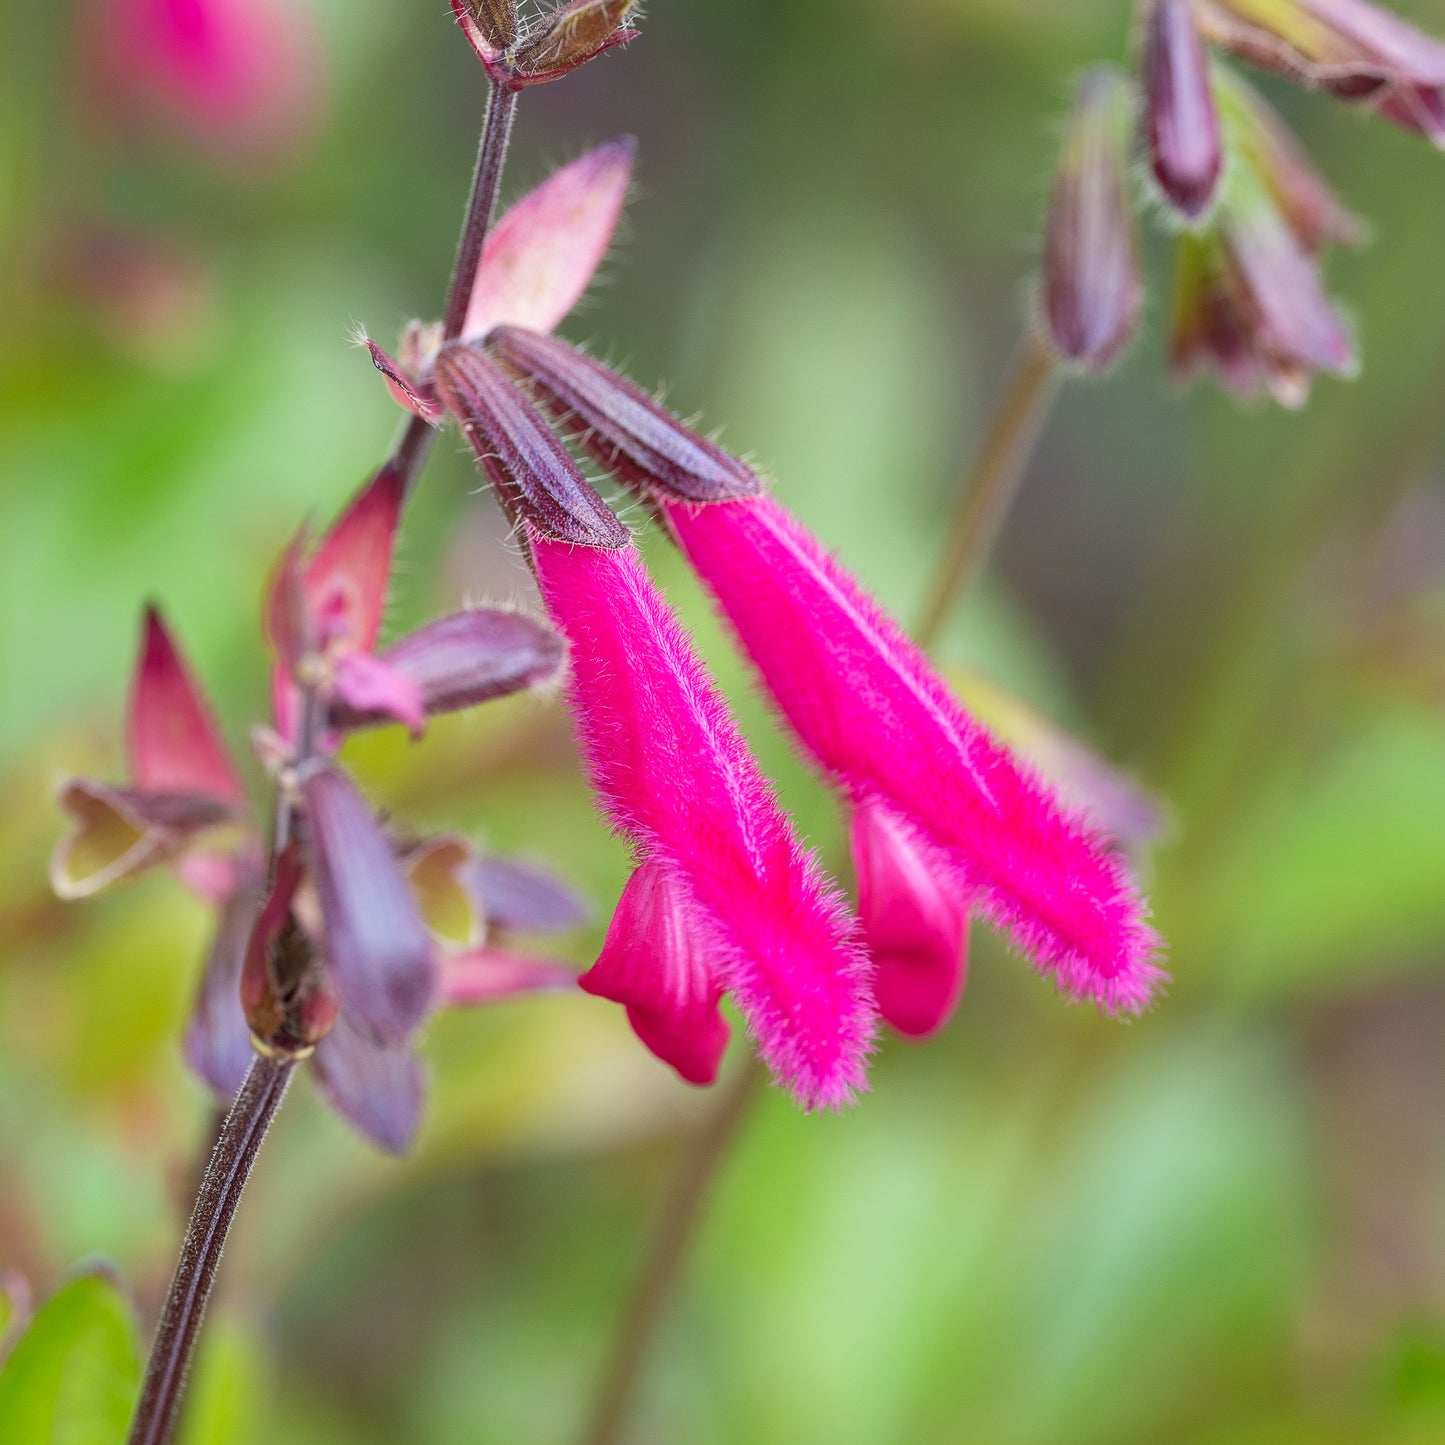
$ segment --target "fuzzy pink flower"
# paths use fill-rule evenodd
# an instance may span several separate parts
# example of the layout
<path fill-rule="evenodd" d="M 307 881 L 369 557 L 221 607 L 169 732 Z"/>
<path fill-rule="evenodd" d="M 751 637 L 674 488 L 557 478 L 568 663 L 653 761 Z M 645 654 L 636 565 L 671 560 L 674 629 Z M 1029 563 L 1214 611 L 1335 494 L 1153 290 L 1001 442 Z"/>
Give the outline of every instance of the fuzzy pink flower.
<path fill-rule="evenodd" d="M 1142 1009 L 1160 975 L 1152 960 L 1158 940 L 1143 920 L 1143 906 L 1121 862 L 1084 823 L 1065 812 L 1051 793 L 964 711 L 903 631 L 774 499 L 763 497 L 699 507 L 664 499 L 660 506 L 681 546 L 718 602 L 797 737 L 858 804 L 879 799 L 937 849 L 966 897 L 1075 997 L 1095 1001 L 1111 1011 Z"/>
<path fill-rule="evenodd" d="M 842 902 L 798 841 L 684 632 L 631 549 L 607 550 L 555 541 L 534 531 L 528 540 L 543 599 L 572 646 L 571 699 L 588 768 L 618 830 L 635 840 L 645 860 L 622 905 L 622 921 L 583 987 L 624 1002 L 647 1019 L 639 1033 L 695 1082 L 712 1079 L 726 1034 L 715 1021 L 718 995 L 724 988 L 736 998 L 773 1073 L 808 1106 L 839 1106 L 864 1084 L 863 1063 L 873 1033 L 866 962 L 852 941 Z"/>
<path fill-rule="evenodd" d="M 877 990 L 885 1018 L 905 1032 L 921 1033 L 942 1022 L 961 984 L 963 913 L 970 906 L 999 925 L 1070 993 L 1113 1010 L 1141 1009 L 1160 975 L 1152 960 L 1157 941 L 1121 859 L 965 711 L 904 632 L 776 501 L 765 494 L 750 469 L 691 431 L 631 382 L 557 339 L 503 327 L 488 345 L 533 386 L 596 461 L 648 498 L 711 591 L 800 742 L 845 791 L 857 810 L 854 833 L 865 932 L 880 969 Z"/>
<path fill-rule="evenodd" d="M 279 0 L 91 0 L 81 33 L 88 83 L 112 118 L 162 126 L 169 135 L 226 160 L 270 161 L 285 156 L 312 127 L 324 87 L 322 57 L 305 7 Z"/>

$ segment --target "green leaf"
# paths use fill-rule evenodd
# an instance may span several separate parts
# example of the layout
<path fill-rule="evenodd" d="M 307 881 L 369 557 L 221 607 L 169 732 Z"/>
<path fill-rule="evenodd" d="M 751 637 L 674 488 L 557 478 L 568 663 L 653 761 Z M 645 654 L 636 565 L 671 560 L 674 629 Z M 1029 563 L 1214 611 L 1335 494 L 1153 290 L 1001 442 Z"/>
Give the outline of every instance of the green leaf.
<path fill-rule="evenodd" d="M 65 1285 L 41 1308 L 0 1372 L 0 1440 L 22 1442 L 26 1445 L 103 1445 L 123 1438 L 139 1385 L 141 1360 L 132 1313 L 113 1283 L 101 1274 L 87 1274 Z"/>

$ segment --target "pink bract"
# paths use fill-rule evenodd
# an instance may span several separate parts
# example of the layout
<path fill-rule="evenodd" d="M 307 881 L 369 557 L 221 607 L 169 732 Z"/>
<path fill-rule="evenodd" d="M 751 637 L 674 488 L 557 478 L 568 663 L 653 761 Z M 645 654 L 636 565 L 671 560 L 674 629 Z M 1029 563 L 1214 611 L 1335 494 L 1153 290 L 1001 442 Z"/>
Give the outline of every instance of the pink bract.
<path fill-rule="evenodd" d="M 485 244 L 462 333 L 463 340 L 481 339 L 497 325 L 511 325 L 549 333 L 567 316 L 587 289 L 611 242 L 627 192 L 635 150 L 634 140 L 625 136 L 603 144 L 562 168 L 511 207 L 492 229 Z"/>

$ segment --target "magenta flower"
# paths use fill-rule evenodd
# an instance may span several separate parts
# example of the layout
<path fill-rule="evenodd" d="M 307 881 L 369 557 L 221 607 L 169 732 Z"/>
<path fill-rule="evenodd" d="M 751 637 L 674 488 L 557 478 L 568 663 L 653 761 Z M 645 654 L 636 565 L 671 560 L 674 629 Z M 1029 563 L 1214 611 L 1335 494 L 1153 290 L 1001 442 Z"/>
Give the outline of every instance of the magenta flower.
<path fill-rule="evenodd" d="M 545 604 L 570 643 L 570 698 L 587 767 L 615 825 L 637 848 L 639 863 L 597 964 L 582 986 L 624 1004 L 641 1039 L 691 1082 L 711 1082 L 728 1035 L 717 1006 L 723 991 L 734 996 L 773 1074 L 807 1106 L 838 1106 L 863 1084 L 863 1062 L 873 1033 L 866 967 L 839 899 L 797 839 L 675 617 L 642 568 L 625 530 L 588 485 L 565 448 L 498 365 L 473 347 L 444 348 L 435 369 L 440 395 L 455 415 L 523 536 Z"/>
<path fill-rule="evenodd" d="M 322 57 L 304 7 L 278 0 L 90 0 L 80 30 L 89 87 L 111 123 L 161 126 L 167 135 L 227 160 L 268 161 L 288 154 L 313 126 L 324 85 Z"/>
<path fill-rule="evenodd" d="M 595 458 L 649 498 L 706 584 L 799 740 L 853 804 L 865 932 L 879 968 L 878 995 L 885 1017 L 907 1032 L 925 1032 L 946 1017 L 961 983 L 962 912 L 970 907 L 999 925 L 1073 996 L 1128 1012 L 1145 1006 L 1160 975 L 1153 958 L 1159 942 L 1145 922 L 1143 905 L 1119 857 L 962 709 L 919 651 L 835 560 L 769 496 L 747 467 L 683 426 L 633 384 L 559 341 L 503 328 L 488 343 L 519 374 L 526 377 Z"/>

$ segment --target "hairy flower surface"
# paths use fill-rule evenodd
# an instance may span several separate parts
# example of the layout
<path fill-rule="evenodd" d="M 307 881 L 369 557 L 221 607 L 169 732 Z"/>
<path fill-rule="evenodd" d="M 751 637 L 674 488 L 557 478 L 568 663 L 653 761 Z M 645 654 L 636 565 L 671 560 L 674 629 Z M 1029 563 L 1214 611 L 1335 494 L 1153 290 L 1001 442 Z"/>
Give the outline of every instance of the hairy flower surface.
<path fill-rule="evenodd" d="M 1152 174 L 1168 203 L 1189 221 L 1197 221 L 1212 205 L 1223 169 L 1224 153 L 1209 64 L 1190 0 L 1155 0 L 1146 22 L 1141 68 L 1145 130 Z"/>
<path fill-rule="evenodd" d="M 588 767 L 616 826 L 636 842 L 644 861 L 667 875 L 671 909 L 683 922 L 654 930 L 653 943 L 679 938 L 683 952 L 702 947 L 712 981 L 734 995 L 775 1075 L 807 1105 L 838 1106 L 863 1084 L 862 1064 L 873 1032 L 866 963 L 855 945 L 841 900 L 800 844 L 679 623 L 631 549 L 615 552 L 571 545 L 533 534 L 530 547 L 545 602 L 571 644 L 570 697 Z M 623 1001 L 661 1010 L 679 975 L 695 973 L 694 963 L 677 954 L 654 964 L 655 992 Z M 592 982 L 600 989 L 615 972 L 605 965 Z"/>

